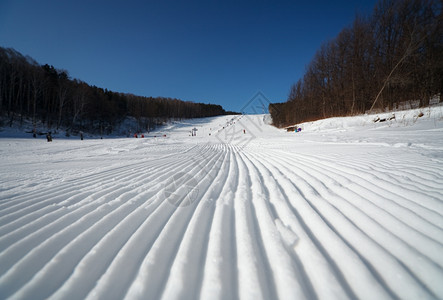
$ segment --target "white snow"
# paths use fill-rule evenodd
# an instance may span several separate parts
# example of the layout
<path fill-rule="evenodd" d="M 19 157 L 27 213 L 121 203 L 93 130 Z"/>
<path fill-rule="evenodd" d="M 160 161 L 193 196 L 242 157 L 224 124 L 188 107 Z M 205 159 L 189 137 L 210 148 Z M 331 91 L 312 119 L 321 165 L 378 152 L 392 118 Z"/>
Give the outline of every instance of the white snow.
<path fill-rule="evenodd" d="M 268 115 L 226 116 L 176 122 L 142 138 L 68 139 L 56 138 L 50 144 L 42 137 L 34 139 L 5 128 L 0 134 L 0 299 L 8 299 L 262 299 L 443 299 L 443 107 L 394 113 L 397 119 L 374 123 L 375 118 L 389 118 L 391 114 L 335 118 L 301 124 L 302 132 L 292 133 L 270 126 Z M 197 128 L 197 136 L 191 136 L 192 128 Z"/>

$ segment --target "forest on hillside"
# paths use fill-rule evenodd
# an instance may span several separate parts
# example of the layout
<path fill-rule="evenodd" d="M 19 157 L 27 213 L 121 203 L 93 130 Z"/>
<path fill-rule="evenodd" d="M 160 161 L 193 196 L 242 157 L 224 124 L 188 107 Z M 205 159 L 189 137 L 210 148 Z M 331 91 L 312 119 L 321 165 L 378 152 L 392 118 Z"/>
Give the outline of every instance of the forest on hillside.
<path fill-rule="evenodd" d="M 235 113 L 225 111 L 220 105 L 197 103 L 162 97 L 145 97 L 115 92 L 89 85 L 81 80 L 70 78 L 67 71 L 57 69 L 47 64 L 41 66 L 29 56 L 25 56 L 13 49 L 0 47 L 0 120 L 7 126 L 11 126 L 16 122 L 22 125 L 25 120 L 31 121 L 33 124 L 42 123 L 48 128 L 64 128 L 71 131 L 100 132 L 108 135 L 127 117 L 134 117 L 138 124 L 138 130 L 149 130 L 169 120 L 206 117 Z"/>
<path fill-rule="evenodd" d="M 304 76 L 292 86 L 286 102 L 271 104 L 269 109 L 275 126 L 280 127 L 331 117 L 359 114 L 369 111 L 396 109 L 403 101 L 414 101 L 421 106 L 429 106 L 429 98 L 442 95 L 443 85 L 443 2 L 430 0 L 380 0 L 370 16 L 357 15 L 352 25 L 342 30 L 337 37 L 323 44 L 307 67 Z"/>

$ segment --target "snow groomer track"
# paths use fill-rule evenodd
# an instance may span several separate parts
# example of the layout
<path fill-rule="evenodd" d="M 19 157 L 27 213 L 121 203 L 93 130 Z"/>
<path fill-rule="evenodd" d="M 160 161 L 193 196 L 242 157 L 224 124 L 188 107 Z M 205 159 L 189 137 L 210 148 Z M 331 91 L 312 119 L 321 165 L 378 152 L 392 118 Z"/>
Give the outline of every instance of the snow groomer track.
<path fill-rule="evenodd" d="M 98 139 L 56 139 L 51 143 L 38 139 L 0 138 L 0 299 L 9 299 L 320 299 L 442 299 L 443 293 L 443 121 L 429 116 L 410 124 L 395 123 L 374 125 L 369 119 L 339 119 L 307 124 L 301 133 L 288 133 L 266 124 L 266 115 L 254 116 L 228 116 L 177 123 L 144 138 Z M 197 136 L 190 136 L 190 129 L 198 127 Z"/>

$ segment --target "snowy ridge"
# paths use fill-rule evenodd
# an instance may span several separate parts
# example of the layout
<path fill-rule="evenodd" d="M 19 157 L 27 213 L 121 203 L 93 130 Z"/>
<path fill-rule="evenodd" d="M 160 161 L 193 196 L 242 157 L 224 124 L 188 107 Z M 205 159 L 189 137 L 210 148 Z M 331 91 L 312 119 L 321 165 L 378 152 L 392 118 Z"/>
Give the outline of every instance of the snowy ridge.
<path fill-rule="evenodd" d="M 197 299 L 428 299 L 443 298 L 443 145 L 441 121 L 429 122 L 429 127 L 377 128 L 362 127 L 344 132 L 338 130 L 332 133 L 316 132 L 287 133 L 267 125 L 262 116 L 211 118 L 199 123 L 178 124 L 163 131 L 168 137 L 144 139 L 125 139 L 45 142 L 41 140 L 0 139 L 1 168 L 0 175 L 0 298 L 23 299 Z M 199 128 L 197 137 L 189 137 L 190 128 Z"/>

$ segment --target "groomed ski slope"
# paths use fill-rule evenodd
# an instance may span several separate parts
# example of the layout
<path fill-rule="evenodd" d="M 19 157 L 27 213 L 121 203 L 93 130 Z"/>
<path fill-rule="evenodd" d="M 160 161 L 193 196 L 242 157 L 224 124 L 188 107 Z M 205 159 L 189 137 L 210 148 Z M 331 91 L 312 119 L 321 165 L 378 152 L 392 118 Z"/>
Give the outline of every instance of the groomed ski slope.
<path fill-rule="evenodd" d="M 42 139 L 0 138 L 0 299 L 8 299 L 361 299 L 443 299 L 443 121 L 441 107 L 417 118 L 417 111 L 405 112 L 390 122 L 372 123 L 373 116 L 330 119 L 302 125 L 302 133 L 290 133 L 271 127 L 266 115 L 232 116 L 178 122 L 142 138 L 88 139 L 55 139 L 51 144 Z M 197 136 L 189 136 L 192 128 L 198 129 Z"/>

